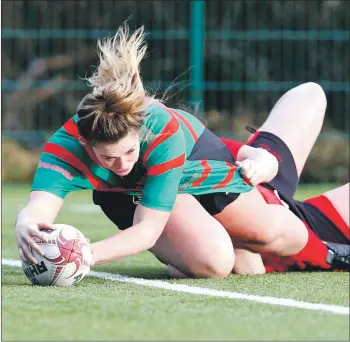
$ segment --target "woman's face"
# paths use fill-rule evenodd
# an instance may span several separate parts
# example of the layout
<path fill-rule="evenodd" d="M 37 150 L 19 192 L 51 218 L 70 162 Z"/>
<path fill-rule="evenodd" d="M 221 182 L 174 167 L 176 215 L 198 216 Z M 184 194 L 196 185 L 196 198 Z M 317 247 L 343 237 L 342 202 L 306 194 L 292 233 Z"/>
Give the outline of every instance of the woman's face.
<path fill-rule="evenodd" d="M 129 134 L 117 142 L 115 143 L 100 143 L 92 147 L 95 154 L 98 159 L 103 167 L 111 171 L 117 175 L 122 177 L 128 175 L 131 171 L 134 165 L 137 161 L 139 157 L 140 148 L 139 133 L 137 130 L 131 130 Z"/>

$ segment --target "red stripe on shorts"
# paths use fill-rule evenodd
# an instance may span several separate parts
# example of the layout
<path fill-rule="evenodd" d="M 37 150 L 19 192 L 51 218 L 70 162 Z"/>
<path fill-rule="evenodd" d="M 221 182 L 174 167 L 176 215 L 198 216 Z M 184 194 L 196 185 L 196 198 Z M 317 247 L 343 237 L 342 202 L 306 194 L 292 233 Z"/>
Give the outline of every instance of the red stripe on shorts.
<path fill-rule="evenodd" d="M 314 206 L 315 207 L 327 217 L 342 233 L 345 237 L 350 240 L 350 235 L 348 226 L 340 215 L 334 207 L 331 202 L 326 196 L 322 195 L 317 197 L 316 197 L 305 200 L 304 202 L 308 203 Z"/>

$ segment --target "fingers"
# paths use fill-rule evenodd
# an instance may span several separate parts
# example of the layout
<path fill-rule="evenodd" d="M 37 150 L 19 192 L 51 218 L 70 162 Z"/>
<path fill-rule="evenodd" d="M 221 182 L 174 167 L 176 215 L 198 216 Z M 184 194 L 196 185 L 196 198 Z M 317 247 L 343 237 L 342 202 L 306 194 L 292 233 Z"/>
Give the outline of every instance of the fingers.
<path fill-rule="evenodd" d="M 51 230 L 56 229 L 52 226 L 54 225 L 44 224 L 38 224 L 33 226 L 32 226 L 28 229 L 28 233 L 31 237 L 35 237 L 40 240 L 44 242 L 48 242 L 49 238 L 49 236 L 47 233 L 39 231 L 46 229 Z"/>
<path fill-rule="evenodd" d="M 29 245 L 24 242 L 21 246 L 21 247 L 23 254 L 25 260 L 26 258 L 29 262 L 27 263 L 33 263 L 38 264 L 38 262 L 32 253 L 29 248 Z"/>
<path fill-rule="evenodd" d="M 262 182 L 262 178 L 260 174 L 258 173 L 254 173 L 250 178 L 249 180 L 252 185 L 255 186 L 261 183 Z"/>
<path fill-rule="evenodd" d="M 240 172 L 243 178 L 248 179 L 250 179 L 254 173 L 255 172 L 254 168 L 253 168 L 250 160 L 245 160 L 241 162 L 236 162 L 236 165 L 240 167 L 241 167 Z"/>
<path fill-rule="evenodd" d="M 35 251 L 41 255 L 45 255 L 37 242 L 48 242 L 49 238 L 49 234 L 39 231 L 39 229 L 56 229 L 52 225 L 44 224 L 34 224 L 26 227 L 16 230 L 16 237 L 18 248 L 19 254 L 22 260 L 27 263 L 38 263 L 32 251 Z"/>
<path fill-rule="evenodd" d="M 31 263 L 24 254 L 24 253 L 21 247 L 20 246 L 18 250 L 19 254 L 19 255 L 23 262 L 27 263 L 27 264 Z"/>
<path fill-rule="evenodd" d="M 44 254 L 39 246 L 34 240 L 31 236 L 27 235 L 26 235 L 22 237 L 22 238 L 27 245 L 29 246 L 41 255 L 45 255 Z M 23 248 L 23 245 L 22 246 Z"/>
<path fill-rule="evenodd" d="M 258 168 L 259 164 L 257 166 L 255 162 L 248 159 L 245 160 L 240 162 L 236 162 L 236 166 L 241 167 L 240 172 L 243 178 L 252 185 L 255 186 L 259 184 L 263 181 L 263 176 Z"/>
<path fill-rule="evenodd" d="M 37 238 L 37 240 L 42 241 L 47 243 L 49 239 L 49 235 L 44 232 L 42 232 L 35 230 L 29 230 L 28 232 L 29 236 L 34 237 L 32 238 Z"/>
<path fill-rule="evenodd" d="M 257 176 L 257 175 L 256 171 L 252 168 L 247 168 L 249 169 L 246 169 L 242 172 L 244 172 L 244 176 L 245 178 L 250 180 L 251 181 L 253 177 L 253 176 Z"/>
<path fill-rule="evenodd" d="M 43 230 L 45 229 L 52 230 L 56 229 L 53 225 L 44 223 L 40 223 L 37 225 L 39 230 Z"/>

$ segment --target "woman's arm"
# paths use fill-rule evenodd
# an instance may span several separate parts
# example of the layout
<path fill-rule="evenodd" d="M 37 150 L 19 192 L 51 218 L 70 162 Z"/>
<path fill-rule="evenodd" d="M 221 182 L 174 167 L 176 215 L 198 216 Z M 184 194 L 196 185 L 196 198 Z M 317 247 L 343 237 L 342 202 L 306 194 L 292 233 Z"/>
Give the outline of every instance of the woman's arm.
<path fill-rule="evenodd" d="M 42 191 L 31 191 L 28 204 L 21 210 L 16 219 L 15 225 L 16 231 L 16 240 L 20 256 L 22 260 L 29 263 L 33 262 L 37 262 L 30 248 L 32 248 L 42 255 L 40 248 L 33 238 L 36 237 L 44 241 L 47 241 L 46 233 L 40 232 L 40 228 L 47 227 L 45 228 L 50 228 L 63 204 L 63 199 L 48 192 Z"/>
<path fill-rule="evenodd" d="M 94 264 L 101 264 L 119 260 L 125 257 L 130 256 L 149 249 L 153 247 L 163 231 L 170 214 L 169 212 L 164 212 L 148 208 L 139 204 L 136 209 L 134 219 L 134 224 L 133 226 L 114 235 L 106 239 L 91 244 L 94 258 Z"/>

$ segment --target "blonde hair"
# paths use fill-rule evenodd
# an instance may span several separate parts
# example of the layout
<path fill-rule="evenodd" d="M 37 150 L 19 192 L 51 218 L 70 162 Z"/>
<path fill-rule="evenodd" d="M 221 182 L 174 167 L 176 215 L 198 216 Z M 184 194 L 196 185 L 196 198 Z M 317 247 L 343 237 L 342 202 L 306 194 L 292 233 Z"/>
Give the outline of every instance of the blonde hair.
<path fill-rule="evenodd" d="M 82 136 L 91 143 L 94 144 L 101 142 L 115 142 L 127 135 L 132 128 L 140 129 L 143 121 L 143 114 L 146 107 L 147 94 L 143 86 L 140 74 L 140 63 L 145 55 L 147 47 L 144 38 L 144 27 L 139 28 L 130 36 L 128 25 L 124 24 L 113 37 L 98 41 L 97 45 L 99 58 L 99 64 L 92 76 L 86 79 L 88 83 L 94 89 L 81 102 L 78 107 L 77 113 L 79 118 L 78 123 L 78 128 Z"/>

